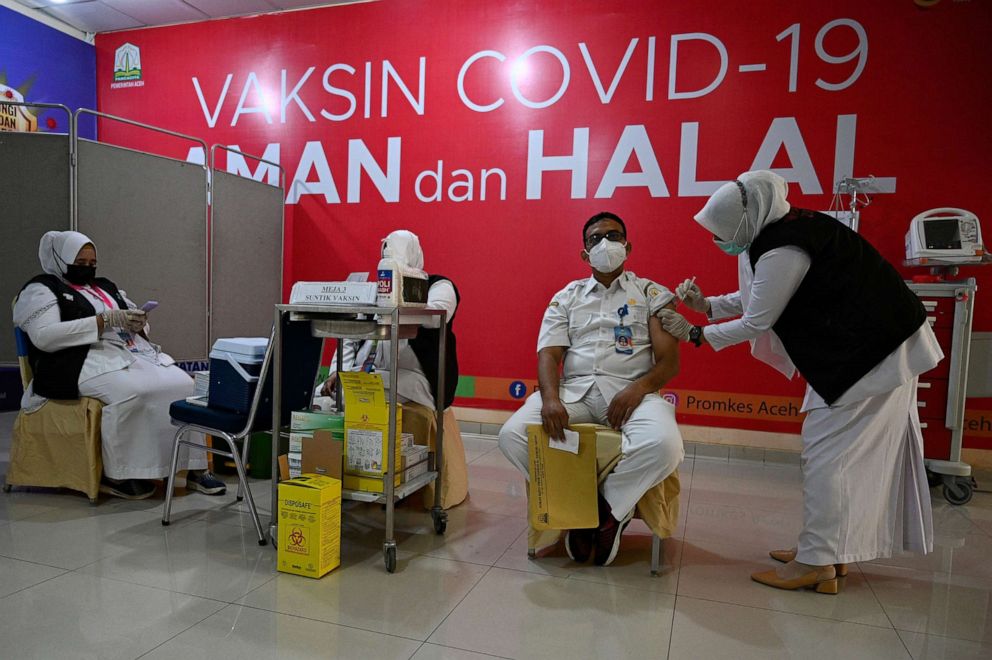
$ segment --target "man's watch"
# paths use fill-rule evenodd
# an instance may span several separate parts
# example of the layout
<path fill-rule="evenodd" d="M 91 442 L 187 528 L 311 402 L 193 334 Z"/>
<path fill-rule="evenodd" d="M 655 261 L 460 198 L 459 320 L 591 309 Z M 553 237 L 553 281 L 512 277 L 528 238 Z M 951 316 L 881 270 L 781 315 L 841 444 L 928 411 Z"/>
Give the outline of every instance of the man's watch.
<path fill-rule="evenodd" d="M 697 347 L 701 347 L 702 333 L 703 329 L 702 326 L 695 325 L 689 330 L 688 340 L 692 343 Z"/>

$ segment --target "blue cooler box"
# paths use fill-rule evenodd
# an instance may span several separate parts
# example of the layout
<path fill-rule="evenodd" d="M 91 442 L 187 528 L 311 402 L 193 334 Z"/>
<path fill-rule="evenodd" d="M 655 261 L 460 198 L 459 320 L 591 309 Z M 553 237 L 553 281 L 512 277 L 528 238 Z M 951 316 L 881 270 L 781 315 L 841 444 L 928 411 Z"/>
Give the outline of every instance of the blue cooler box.
<path fill-rule="evenodd" d="M 269 338 L 223 338 L 216 340 L 210 354 L 210 379 L 208 399 L 209 406 L 220 408 L 243 414 L 248 414 L 258 382 Z"/>

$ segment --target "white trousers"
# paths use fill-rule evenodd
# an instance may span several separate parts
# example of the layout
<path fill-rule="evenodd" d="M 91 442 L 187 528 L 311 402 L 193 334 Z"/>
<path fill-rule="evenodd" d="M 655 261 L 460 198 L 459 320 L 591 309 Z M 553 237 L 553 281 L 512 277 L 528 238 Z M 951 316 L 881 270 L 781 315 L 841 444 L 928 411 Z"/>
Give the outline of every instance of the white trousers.
<path fill-rule="evenodd" d="M 655 393 L 645 396 L 622 429 L 621 444 L 622 457 L 601 487 L 602 494 L 611 507 L 614 517 L 621 519 L 636 506 L 637 502 L 646 491 L 661 482 L 677 469 L 684 457 L 683 442 L 675 418 L 675 408 Z M 541 424 L 542 397 L 535 391 L 502 427 L 499 436 L 499 447 L 511 463 L 529 479 L 529 458 L 527 425 Z M 607 424 L 608 404 L 597 387 L 593 386 L 580 401 L 563 404 L 568 413 L 570 423 L 592 423 Z"/>
<path fill-rule="evenodd" d="M 916 394 L 917 381 L 914 379 L 892 391 L 843 406 L 811 410 L 802 426 L 802 455 L 804 510 L 803 528 L 799 538 L 797 561 L 813 565 L 856 562 L 888 557 L 897 552 L 907 551 L 925 554 L 932 551 L 932 516 L 929 490 L 923 459 L 923 442 L 919 422 Z"/>
<path fill-rule="evenodd" d="M 139 357 L 128 368 L 103 374 L 81 382 L 79 386 L 80 394 L 101 400 L 104 404 L 101 420 L 102 455 L 105 475 L 115 479 L 160 479 L 168 476 L 176 428 L 171 425 L 169 407 L 172 402 L 194 395 L 194 383 L 191 377 L 176 366 L 159 366 Z M 179 458 L 179 469 L 205 469 L 207 465 L 205 452 L 182 447 Z"/>

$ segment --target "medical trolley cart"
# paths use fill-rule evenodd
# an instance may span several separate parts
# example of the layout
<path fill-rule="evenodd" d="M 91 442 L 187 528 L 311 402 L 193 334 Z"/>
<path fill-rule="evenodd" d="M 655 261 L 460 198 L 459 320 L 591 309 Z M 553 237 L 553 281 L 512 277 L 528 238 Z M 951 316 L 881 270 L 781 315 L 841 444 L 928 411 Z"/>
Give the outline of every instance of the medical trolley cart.
<path fill-rule="evenodd" d="M 972 498 L 974 485 L 970 465 L 961 460 L 974 303 L 977 286 L 974 277 L 958 281 L 944 281 L 943 277 L 931 277 L 907 282 L 908 287 L 922 300 L 928 320 L 946 357 L 933 369 L 919 376 L 917 396 L 919 414 L 924 442 L 925 465 L 929 475 L 943 484 L 943 495 L 951 504 L 960 505 L 967 503 Z M 916 281 L 930 278 L 935 281 Z"/>
<path fill-rule="evenodd" d="M 389 373 L 388 396 L 389 413 L 388 438 L 396 438 L 396 398 L 399 340 L 415 337 L 419 327 L 445 328 L 447 311 L 402 306 L 294 304 L 275 305 L 275 325 L 273 359 L 273 390 L 272 394 L 273 420 L 279 420 L 281 406 L 282 342 L 281 331 L 283 319 L 287 314 L 290 322 L 310 323 L 312 336 L 338 339 L 388 341 L 392 367 Z M 443 453 L 443 401 L 445 366 L 446 333 L 442 330 L 439 334 L 438 390 L 435 409 L 437 428 L 434 451 L 429 455 L 428 472 L 396 487 L 394 481 L 398 459 L 395 442 L 388 442 L 386 473 L 384 477 L 384 490 L 383 494 L 343 489 L 342 499 L 384 504 L 386 519 L 383 555 L 386 571 L 395 572 L 397 547 L 394 535 L 394 503 L 435 481 L 434 503 L 430 512 L 435 532 L 442 536 L 447 526 L 447 514 L 441 507 L 441 469 Z M 270 532 L 272 543 L 278 543 L 278 479 L 272 479 Z M 278 442 L 272 442 L 273 475 L 278 474 Z M 287 432 L 280 429 L 275 421 L 272 437 L 288 436 Z M 337 370 L 342 371 L 342 355 L 340 349 L 337 353 Z"/>

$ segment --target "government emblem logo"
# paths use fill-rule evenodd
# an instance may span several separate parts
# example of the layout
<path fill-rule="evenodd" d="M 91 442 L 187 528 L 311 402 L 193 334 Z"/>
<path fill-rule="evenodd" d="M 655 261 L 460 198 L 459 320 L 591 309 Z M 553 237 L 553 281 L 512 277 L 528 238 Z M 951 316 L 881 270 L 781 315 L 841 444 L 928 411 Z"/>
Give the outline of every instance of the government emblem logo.
<path fill-rule="evenodd" d="M 143 87 L 141 59 L 139 47 L 130 43 L 124 43 L 115 52 L 112 88 L 131 87 Z"/>

